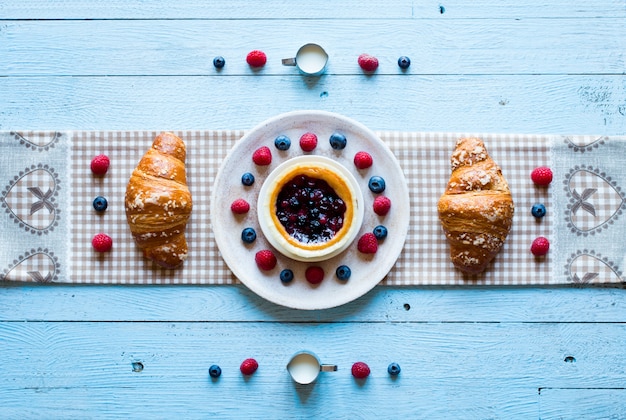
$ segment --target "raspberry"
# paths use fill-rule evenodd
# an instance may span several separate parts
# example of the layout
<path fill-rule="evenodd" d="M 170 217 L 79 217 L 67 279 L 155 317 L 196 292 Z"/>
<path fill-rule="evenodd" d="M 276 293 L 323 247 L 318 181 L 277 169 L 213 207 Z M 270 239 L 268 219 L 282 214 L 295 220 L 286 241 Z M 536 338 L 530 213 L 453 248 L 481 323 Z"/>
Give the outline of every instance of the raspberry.
<path fill-rule="evenodd" d="M 317 136 L 313 133 L 308 132 L 304 134 L 303 134 L 300 139 L 300 146 L 303 151 L 308 152 L 309 152 L 315 149 L 317 145 L 317 140 L 318 142 Z"/>
<path fill-rule="evenodd" d="M 241 363 L 240 368 L 241 373 L 245 375 L 251 375 L 255 373 L 258 368 L 258 363 L 255 359 L 251 358 L 248 358 Z"/>
<path fill-rule="evenodd" d="M 306 269 L 305 273 L 305 277 L 307 281 L 311 284 L 317 284 L 321 283 L 324 277 L 324 272 L 322 268 L 318 266 L 311 266 Z"/>
<path fill-rule="evenodd" d="M 378 248 L 378 244 L 376 236 L 373 233 L 369 232 L 359 238 L 357 246 L 358 250 L 362 253 L 367 254 L 373 254 L 377 252 Z"/>
<path fill-rule="evenodd" d="M 388 197 L 384 196 L 377 196 L 374 201 L 373 205 L 373 209 L 376 214 L 380 216 L 384 216 L 385 215 L 389 212 L 391 205 L 391 201 Z"/>
<path fill-rule="evenodd" d="M 368 54 L 361 54 L 358 58 L 358 63 L 359 65 L 364 71 L 369 72 L 374 72 L 378 67 L 379 63 L 377 58 Z"/>
<path fill-rule="evenodd" d="M 351 372 L 353 376 L 354 377 L 358 379 L 364 379 L 368 377 L 370 373 L 370 369 L 368 365 L 366 363 L 362 362 L 356 362 L 352 365 Z"/>
<path fill-rule="evenodd" d="M 93 237 L 92 241 L 92 245 L 95 251 L 101 253 L 110 251 L 112 247 L 112 238 L 104 233 L 98 233 Z"/>
<path fill-rule="evenodd" d="M 246 62 L 252 67 L 257 68 L 263 67 L 266 63 L 267 62 L 267 58 L 266 54 L 262 51 L 258 50 L 254 50 L 249 52 L 246 58 Z"/>
<path fill-rule="evenodd" d="M 255 261 L 257 265 L 261 270 L 268 271 L 273 269 L 277 265 L 277 260 L 274 254 L 271 250 L 266 249 L 259 251 L 255 254 Z"/>
<path fill-rule="evenodd" d="M 246 201 L 243 199 L 238 199 L 234 201 L 233 201 L 231 205 L 231 211 L 236 214 L 244 214 L 248 212 L 250 208 L 250 204 Z"/>
<path fill-rule="evenodd" d="M 365 169 L 370 167 L 373 163 L 373 161 L 372 156 L 368 153 L 364 151 L 360 151 L 355 154 L 354 158 L 354 162 L 355 166 L 359 169 Z"/>
<path fill-rule="evenodd" d="M 533 242 L 530 249 L 532 254 L 536 256 L 543 256 L 547 254 L 549 250 L 550 244 L 548 239 L 544 237 L 537 237 Z"/>
<path fill-rule="evenodd" d="M 272 155 L 270 150 L 268 146 L 263 146 L 254 151 L 252 158 L 253 161 L 256 165 L 265 166 L 270 164 L 272 160 Z"/>
<path fill-rule="evenodd" d="M 546 186 L 550 184 L 553 178 L 553 174 L 550 168 L 546 167 L 539 167 L 534 169 L 531 173 L 531 180 L 537 185 L 542 186 Z"/>
<path fill-rule="evenodd" d="M 91 170 L 94 175 L 101 176 L 105 175 L 107 171 L 110 164 L 110 159 L 105 154 L 101 154 L 94 157 L 91 162 Z"/>

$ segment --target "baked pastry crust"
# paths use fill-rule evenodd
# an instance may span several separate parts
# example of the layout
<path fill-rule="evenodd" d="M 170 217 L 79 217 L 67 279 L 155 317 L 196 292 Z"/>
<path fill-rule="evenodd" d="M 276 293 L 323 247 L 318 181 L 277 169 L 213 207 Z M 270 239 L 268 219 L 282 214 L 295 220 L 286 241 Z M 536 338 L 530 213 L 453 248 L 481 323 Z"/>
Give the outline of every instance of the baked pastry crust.
<path fill-rule="evenodd" d="M 193 207 L 192 197 L 187 185 L 185 164 L 186 150 L 184 142 L 172 133 L 161 133 L 155 139 L 152 145 L 142 158 L 132 173 L 126 189 L 125 206 L 127 221 L 136 244 L 142 250 L 145 257 L 166 268 L 173 268 L 181 265 L 187 257 L 188 249 L 185 234 L 185 229 Z"/>
<path fill-rule="evenodd" d="M 458 139 L 450 160 L 452 173 L 446 188 L 438 203 L 438 214 L 446 237 L 449 243 L 451 260 L 455 267 L 468 274 L 477 274 L 482 273 L 500 251 L 511 229 L 514 212 L 514 204 L 508 184 L 499 167 L 489 155 L 482 140 L 474 137 Z"/>

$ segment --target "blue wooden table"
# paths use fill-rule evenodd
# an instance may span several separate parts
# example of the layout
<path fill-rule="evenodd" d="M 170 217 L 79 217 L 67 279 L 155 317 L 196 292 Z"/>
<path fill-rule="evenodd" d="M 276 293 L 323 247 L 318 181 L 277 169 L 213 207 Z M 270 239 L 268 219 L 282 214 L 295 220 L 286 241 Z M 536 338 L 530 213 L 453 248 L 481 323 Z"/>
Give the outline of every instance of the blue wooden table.
<path fill-rule="evenodd" d="M 296 311 L 265 302 L 243 286 L 138 286 L 5 285 L 0 288 L 0 418 L 426 418 L 511 419 L 626 418 L 626 294 L 623 288 L 379 287 L 352 303 L 324 311 Z M 0 130 L 248 129 L 267 118 L 294 109 L 319 109 L 345 114 L 376 130 L 625 135 L 626 129 L 626 3 L 622 0 L 529 2 L 487 0 L 334 2 L 234 1 L 212 4 L 199 1 L 1 1 L 0 6 Z M 338 364 L 338 372 L 324 374 L 313 387 L 294 386 L 284 369 L 289 355 L 304 347 L 314 351 L 325 361 Z M 299 46 L 312 41 L 322 44 L 331 55 L 326 75 L 308 80 L 279 60 L 293 55 Z M 381 65 L 375 75 L 364 75 L 356 61 L 362 51 L 378 56 Z M 265 50 L 269 59 L 265 68 L 253 72 L 244 60 L 251 49 Z M 368 362 L 373 374 L 364 382 L 354 381 L 349 367 L 358 360 Z M 247 380 L 238 372 L 239 363 L 250 356 L 259 360 L 260 370 Z M 388 363 L 398 362 L 403 370 L 395 380 L 386 373 Z M 217 382 L 209 378 L 208 367 L 219 364 L 224 372 Z M 411 57 L 411 67 L 403 72 L 395 62 L 401 54 Z M 227 64 L 218 72 L 211 62 L 219 54 Z"/>

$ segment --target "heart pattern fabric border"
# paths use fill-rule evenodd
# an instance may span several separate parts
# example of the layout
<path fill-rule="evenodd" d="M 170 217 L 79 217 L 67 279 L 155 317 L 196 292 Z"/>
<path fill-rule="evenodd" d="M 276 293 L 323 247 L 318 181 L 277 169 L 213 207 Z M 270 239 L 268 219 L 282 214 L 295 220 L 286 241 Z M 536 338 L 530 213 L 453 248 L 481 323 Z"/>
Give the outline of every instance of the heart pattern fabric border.
<path fill-rule="evenodd" d="M 568 284 L 578 286 L 625 283 L 624 268 L 626 264 L 626 199 L 625 190 L 626 138 L 602 136 L 549 136 L 470 133 L 413 133 L 384 131 L 377 133 L 396 155 L 407 179 L 411 198 L 411 228 L 402 254 L 382 285 L 531 285 Z M 40 132 L 24 131 L 0 132 L 0 234 L 8 246 L 0 247 L 0 280 L 24 282 L 147 284 L 230 284 L 238 282 L 222 261 L 211 234 L 208 200 L 217 169 L 230 148 L 245 131 L 210 131 L 176 132 L 187 143 L 190 186 L 194 195 L 194 214 L 188 227 L 190 258 L 180 270 L 161 270 L 145 261 L 133 244 L 124 219 L 123 194 L 130 173 L 157 133 L 152 131 L 112 132 Z M 468 278 L 455 271 L 449 262 L 446 242 L 437 219 L 436 204 L 449 176 L 449 157 L 457 138 L 468 135 L 480 136 L 510 183 L 516 205 L 514 227 L 503 251 L 483 276 Z M 114 236 L 114 252 L 103 256 L 93 252 L 89 241 L 96 231 L 105 230 Z M 530 169 L 548 164 L 554 171 L 554 181 L 548 189 L 534 187 L 529 179 Z M 112 172 L 103 178 L 92 178 L 89 169 L 90 159 L 101 152 L 112 157 Z M 547 258 L 535 259 L 529 252 L 530 243 L 535 236 L 547 236 L 553 243 Z M 101 192 L 109 197 L 110 208 L 102 215 L 94 212 L 90 202 Z M 536 202 L 545 203 L 549 213 L 538 223 L 530 214 L 530 207 Z"/>

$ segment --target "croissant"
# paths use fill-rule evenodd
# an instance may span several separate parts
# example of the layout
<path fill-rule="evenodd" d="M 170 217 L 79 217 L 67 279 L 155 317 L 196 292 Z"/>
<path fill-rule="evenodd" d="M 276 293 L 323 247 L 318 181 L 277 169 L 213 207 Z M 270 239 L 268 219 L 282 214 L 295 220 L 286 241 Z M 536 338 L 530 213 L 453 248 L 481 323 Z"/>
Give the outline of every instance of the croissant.
<path fill-rule="evenodd" d="M 478 274 L 485 270 L 501 249 L 511 228 L 514 211 L 514 204 L 507 182 L 503 176 L 500 168 L 490 157 L 482 140 L 477 138 L 463 138 L 458 140 L 450 160 L 452 173 L 446 188 L 438 203 L 438 214 L 446 237 L 449 243 L 452 263 L 455 267 L 468 274 Z"/>
<path fill-rule="evenodd" d="M 173 268 L 183 263 L 187 256 L 188 250 L 185 234 L 186 225 L 192 210 L 192 197 L 187 186 L 185 165 L 186 149 L 184 142 L 172 133 L 161 133 L 155 139 L 151 147 L 142 158 L 132 173 L 126 189 L 125 200 L 126 217 L 133 237 L 138 247 L 142 250 L 145 257 L 166 268 Z"/>

